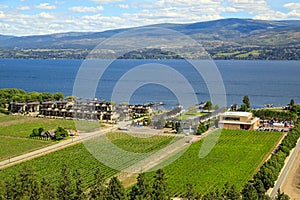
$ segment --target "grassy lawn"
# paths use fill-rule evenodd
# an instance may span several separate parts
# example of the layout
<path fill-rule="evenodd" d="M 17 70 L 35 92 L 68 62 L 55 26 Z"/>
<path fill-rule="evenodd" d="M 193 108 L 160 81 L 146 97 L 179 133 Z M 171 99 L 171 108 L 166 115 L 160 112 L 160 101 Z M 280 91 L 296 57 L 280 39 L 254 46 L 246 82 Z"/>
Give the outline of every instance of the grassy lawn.
<path fill-rule="evenodd" d="M 75 126 L 73 121 L 69 120 L 58 120 L 52 119 L 32 118 L 27 118 L 23 118 L 18 120 L 13 120 L 17 122 L 15 123 L 11 123 L 7 122 L 6 121 L 7 125 L 3 124 L 0 128 L 0 135 L 12 136 L 19 137 L 29 137 L 29 136 L 34 128 L 38 128 L 43 127 L 45 131 L 46 130 L 53 130 L 60 126 L 64 128 L 71 129 L 75 129 Z"/>
<path fill-rule="evenodd" d="M 1 123 L 14 120 L 22 119 L 24 117 L 21 116 L 17 116 L 7 115 L 0 113 L 0 123 Z"/>
<path fill-rule="evenodd" d="M 6 137 L 0 136 L 0 160 L 4 160 L 9 158 L 10 157 L 14 157 L 28 152 L 45 146 L 51 144 L 51 141 L 45 141 L 29 139 L 22 138 Z"/>
<path fill-rule="evenodd" d="M 188 111 L 186 112 L 182 115 L 178 117 L 178 120 L 186 120 L 190 118 L 201 116 L 203 116 L 209 113 L 205 112 L 203 112 L 197 111 L 193 112 L 195 111 Z"/>
<path fill-rule="evenodd" d="M 34 128 L 39 128 L 41 127 L 45 129 L 43 130 L 53 130 L 60 126 L 67 129 L 78 129 L 82 131 L 87 131 L 95 129 L 104 126 L 97 122 L 81 121 L 65 120 L 53 119 L 37 118 L 18 116 L 4 115 L 0 115 L 0 135 L 8 136 L 21 137 L 29 137 L 29 136 Z"/>
<path fill-rule="evenodd" d="M 164 169 L 171 192 L 173 195 L 177 195 L 185 193 L 185 185 L 189 183 L 193 184 L 197 192 L 205 194 L 218 188 L 221 189 L 223 185 L 227 182 L 236 186 L 238 190 L 241 190 L 243 185 L 250 179 L 279 140 L 283 133 L 271 132 L 241 131 L 237 130 L 223 130 L 223 131 L 216 145 L 212 150 L 205 158 L 201 159 L 198 157 L 200 148 L 204 140 L 202 140 L 191 145 L 187 151 L 178 159 Z M 153 177 L 153 172 L 149 174 Z"/>
<path fill-rule="evenodd" d="M 33 129 L 42 127 L 45 130 L 55 130 L 59 126 L 68 129 L 78 129 L 84 131 L 92 130 L 103 126 L 98 122 L 76 121 L 76 123 L 71 120 L 62 120 L 52 119 L 36 118 L 20 116 L 16 116 L 0 114 L 0 160 L 6 159 L 10 156 L 11 157 L 32 151 L 46 146 L 52 143 L 49 141 L 45 141 L 29 139 L 29 135 L 31 134 Z"/>

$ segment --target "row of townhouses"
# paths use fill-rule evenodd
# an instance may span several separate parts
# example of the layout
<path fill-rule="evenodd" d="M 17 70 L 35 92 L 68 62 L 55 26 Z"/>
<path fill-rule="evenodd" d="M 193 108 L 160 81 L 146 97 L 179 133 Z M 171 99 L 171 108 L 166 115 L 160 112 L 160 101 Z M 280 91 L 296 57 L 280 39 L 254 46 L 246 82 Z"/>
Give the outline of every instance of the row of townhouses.
<path fill-rule="evenodd" d="M 148 115 L 152 112 L 151 105 L 146 104 L 144 105 L 120 105 L 116 107 L 112 102 L 108 102 L 96 100 L 91 101 L 78 102 L 66 101 L 46 101 L 41 103 L 36 101 L 24 102 L 11 102 L 9 106 L 8 105 L 8 110 L 12 113 L 24 114 L 24 115 L 44 117 L 58 117 L 70 119 L 74 118 L 79 119 L 87 119 L 105 121 L 115 121 L 122 116 L 126 118 L 135 118 L 142 117 Z"/>

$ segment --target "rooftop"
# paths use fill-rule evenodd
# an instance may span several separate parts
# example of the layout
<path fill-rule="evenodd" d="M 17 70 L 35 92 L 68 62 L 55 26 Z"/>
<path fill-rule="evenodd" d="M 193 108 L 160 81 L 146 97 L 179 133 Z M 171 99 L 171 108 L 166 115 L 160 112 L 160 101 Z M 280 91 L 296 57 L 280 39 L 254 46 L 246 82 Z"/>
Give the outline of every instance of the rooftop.
<path fill-rule="evenodd" d="M 239 116 L 246 117 L 250 115 L 251 114 L 253 113 L 247 112 L 226 112 L 221 115 L 223 116 Z"/>

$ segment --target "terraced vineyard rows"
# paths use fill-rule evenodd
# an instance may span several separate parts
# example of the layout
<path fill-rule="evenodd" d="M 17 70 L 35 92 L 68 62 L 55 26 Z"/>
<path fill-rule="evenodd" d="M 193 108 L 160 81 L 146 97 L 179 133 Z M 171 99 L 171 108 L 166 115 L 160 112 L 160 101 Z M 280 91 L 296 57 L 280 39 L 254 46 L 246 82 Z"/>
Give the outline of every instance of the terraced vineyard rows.
<path fill-rule="evenodd" d="M 238 190 L 242 189 L 243 185 L 247 182 L 259 167 L 267 156 L 272 150 L 282 135 L 282 133 L 274 132 L 261 132 L 251 131 L 229 130 L 223 130 L 221 135 L 216 145 L 210 153 L 205 158 L 201 159 L 198 157 L 200 148 L 202 144 L 203 140 L 202 140 L 191 145 L 184 155 L 170 165 L 165 168 L 166 177 L 172 194 L 176 196 L 177 195 L 185 193 L 185 185 L 189 183 L 193 184 L 197 192 L 205 194 L 218 188 L 220 189 L 227 181 L 231 184 L 235 184 Z M 208 137 L 214 137 L 212 135 Z"/>

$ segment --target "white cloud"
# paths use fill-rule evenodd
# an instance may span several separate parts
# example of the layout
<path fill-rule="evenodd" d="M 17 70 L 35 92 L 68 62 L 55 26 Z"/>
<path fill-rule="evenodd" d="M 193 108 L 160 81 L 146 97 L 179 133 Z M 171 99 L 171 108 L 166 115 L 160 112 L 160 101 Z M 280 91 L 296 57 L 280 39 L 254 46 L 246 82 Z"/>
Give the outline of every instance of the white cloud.
<path fill-rule="evenodd" d="M 18 7 L 15 9 L 23 11 L 28 10 L 30 10 L 30 7 L 28 6 L 22 6 Z"/>
<path fill-rule="evenodd" d="M 53 19 L 54 17 L 54 16 L 50 14 L 45 12 L 42 12 L 38 14 L 38 16 L 43 18 L 46 19 Z"/>
<path fill-rule="evenodd" d="M 56 9 L 56 6 L 55 5 L 51 5 L 48 3 L 40 3 L 39 5 L 35 6 L 36 8 L 40 9 L 51 10 Z"/>
<path fill-rule="evenodd" d="M 131 7 L 127 4 L 119 4 L 118 7 L 124 9 L 129 9 Z"/>
<path fill-rule="evenodd" d="M 93 2 L 99 4 L 108 4 L 111 3 L 109 4 L 118 2 L 122 2 L 125 0 L 90 0 Z"/>
<path fill-rule="evenodd" d="M 102 11 L 104 8 L 102 6 L 92 7 L 86 7 L 76 6 L 78 7 L 73 7 L 69 8 L 70 11 L 75 12 L 85 13 L 86 12 L 91 12 L 96 13 L 94 12 Z"/>
<path fill-rule="evenodd" d="M 294 10 L 298 9 L 296 10 L 300 9 L 300 3 L 288 3 L 283 6 L 292 10 Z"/>
<path fill-rule="evenodd" d="M 6 16 L 3 11 L 0 11 L 0 18 L 5 18 Z"/>
<path fill-rule="evenodd" d="M 5 9 L 9 7 L 6 5 L 0 5 L 0 9 Z"/>

